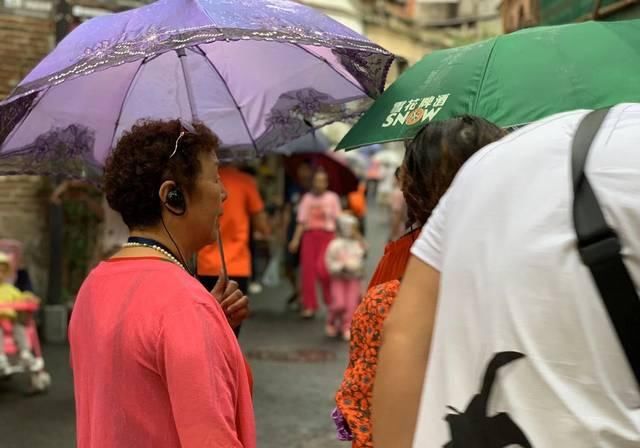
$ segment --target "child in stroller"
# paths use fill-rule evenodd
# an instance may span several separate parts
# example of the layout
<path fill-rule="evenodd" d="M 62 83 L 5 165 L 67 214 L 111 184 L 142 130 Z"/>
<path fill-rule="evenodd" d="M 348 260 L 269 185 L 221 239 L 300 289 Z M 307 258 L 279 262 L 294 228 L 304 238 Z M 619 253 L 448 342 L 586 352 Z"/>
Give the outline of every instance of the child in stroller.
<path fill-rule="evenodd" d="M 0 252 L 0 377 L 6 377 L 19 373 L 30 373 L 31 386 L 34 392 L 41 392 L 47 390 L 50 384 L 50 377 L 45 371 L 33 315 L 39 308 L 39 300 L 29 291 L 30 287 L 24 272 L 19 272 L 21 249 L 20 244 L 14 241 L 0 240 L 0 249 L 7 252 Z M 17 281 L 24 288 L 25 292 L 21 291 L 13 283 Z"/>

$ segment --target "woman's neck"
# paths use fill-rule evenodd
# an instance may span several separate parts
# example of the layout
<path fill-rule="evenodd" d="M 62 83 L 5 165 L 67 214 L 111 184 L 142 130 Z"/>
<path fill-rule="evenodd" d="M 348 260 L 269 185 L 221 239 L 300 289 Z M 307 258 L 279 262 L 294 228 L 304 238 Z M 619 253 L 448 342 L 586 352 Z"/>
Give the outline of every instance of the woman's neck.
<path fill-rule="evenodd" d="M 150 239 L 154 240 L 166 247 L 179 260 L 184 263 L 188 263 L 193 255 L 193 251 L 191 251 L 183 245 L 179 244 L 179 240 L 175 235 L 171 235 L 162 227 L 158 229 L 156 228 L 136 229 L 131 231 L 130 236 Z"/>

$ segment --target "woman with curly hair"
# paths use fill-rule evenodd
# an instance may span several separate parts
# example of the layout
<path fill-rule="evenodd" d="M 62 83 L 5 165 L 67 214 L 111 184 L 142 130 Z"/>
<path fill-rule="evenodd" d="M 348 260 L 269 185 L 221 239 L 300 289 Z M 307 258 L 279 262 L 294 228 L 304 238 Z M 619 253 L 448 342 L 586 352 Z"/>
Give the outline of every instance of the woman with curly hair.
<path fill-rule="evenodd" d="M 471 116 L 462 117 L 426 124 L 407 146 L 399 176 L 401 187 L 407 206 L 407 233 L 396 241 L 389 243 L 372 279 L 367 293 L 353 316 L 352 325 L 349 363 L 340 388 L 336 396 L 337 408 L 332 415 L 337 424 L 340 440 L 352 440 L 352 448 L 372 448 L 371 409 L 372 388 L 376 371 L 383 324 L 398 294 L 401 279 L 409 259 L 411 246 L 439 201 L 449 187 L 459 169 L 479 149 L 503 137 L 506 132 L 482 118 Z"/>
<path fill-rule="evenodd" d="M 105 194 L 110 206 L 120 214 L 130 231 L 129 240 L 120 251 L 96 267 L 83 283 L 75 304 L 69 330 L 77 416 L 77 444 L 79 448 L 123 447 L 184 448 L 189 447 L 252 448 L 256 446 L 249 370 L 232 330 L 247 314 L 247 301 L 235 283 L 218 283 L 210 293 L 194 278 L 186 263 L 200 248 L 215 241 L 217 225 L 226 193 L 218 175 L 218 138 L 203 124 L 191 125 L 174 120 L 140 122 L 122 136 L 106 163 L 104 178 Z"/>

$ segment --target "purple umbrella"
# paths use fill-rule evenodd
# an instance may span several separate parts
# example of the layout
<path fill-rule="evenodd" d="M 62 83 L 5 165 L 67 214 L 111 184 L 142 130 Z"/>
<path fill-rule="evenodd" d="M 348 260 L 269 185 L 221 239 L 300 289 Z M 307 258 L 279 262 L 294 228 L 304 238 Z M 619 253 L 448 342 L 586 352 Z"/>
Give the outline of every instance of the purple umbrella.
<path fill-rule="evenodd" d="M 110 150 L 121 134 L 140 118 L 200 120 L 213 129 L 224 143 L 221 153 L 223 159 L 252 157 L 277 148 L 326 124 L 360 115 L 382 91 L 392 55 L 360 35 L 311 8 L 286 0 L 160 0 L 152 4 L 122 13 L 96 18 L 79 26 L 25 78 L 9 98 L 0 103 L 0 174 L 20 173 L 55 174 L 82 176 L 97 174 Z"/>
<path fill-rule="evenodd" d="M 294 154 L 305 153 L 319 153 L 326 152 L 330 149 L 331 145 L 326 136 L 320 132 L 312 132 L 290 142 L 285 145 L 278 148 L 275 153 L 287 156 Z"/>

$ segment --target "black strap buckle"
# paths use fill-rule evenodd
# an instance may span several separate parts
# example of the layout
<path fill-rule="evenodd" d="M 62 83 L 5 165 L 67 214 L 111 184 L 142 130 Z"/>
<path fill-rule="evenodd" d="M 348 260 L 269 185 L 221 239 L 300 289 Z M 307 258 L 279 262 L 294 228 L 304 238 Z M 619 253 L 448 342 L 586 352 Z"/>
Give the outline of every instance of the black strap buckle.
<path fill-rule="evenodd" d="M 580 242 L 578 248 L 579 252 L 584 264 L 588 266 L 596 265 L 619 256 L 622 248 L 620 241 L 616 233 L 609 228 L 607 232 L 596 238 L 594 238 L 587 242 Z"/>

